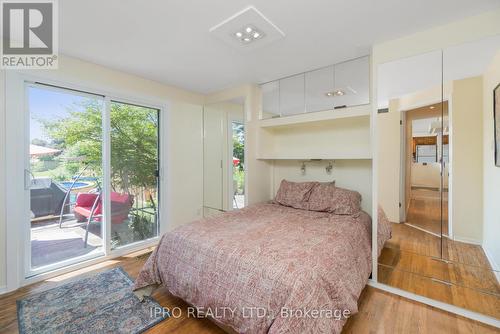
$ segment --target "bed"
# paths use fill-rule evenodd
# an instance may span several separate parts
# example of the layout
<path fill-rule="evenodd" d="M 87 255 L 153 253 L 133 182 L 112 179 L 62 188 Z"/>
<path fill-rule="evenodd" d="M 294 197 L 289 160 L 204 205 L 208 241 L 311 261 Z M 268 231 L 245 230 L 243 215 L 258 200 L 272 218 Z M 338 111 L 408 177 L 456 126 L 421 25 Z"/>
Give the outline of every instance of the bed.
<path fill-rule="evenodd" d="M 246 208 L 199 220 L 180 227 L 164 235 L 137 277 L 134 288 L 138 296 L 149 293 L 152 287 L 163 285 L 174 295 L 179 297 L 203 312 L 209 312 L 213 319 L 224 328 L 228 328 L 240 333 L 339 333 L 348 317 L 357 312 L 357 301 L 371 273 L 371 218 L 363 211 L 348 215 L 299 209 L 272 202 L 253 205 Z M 390 236 L 390 226 L 382 214 L 378 242 L 381 246 Z"/>

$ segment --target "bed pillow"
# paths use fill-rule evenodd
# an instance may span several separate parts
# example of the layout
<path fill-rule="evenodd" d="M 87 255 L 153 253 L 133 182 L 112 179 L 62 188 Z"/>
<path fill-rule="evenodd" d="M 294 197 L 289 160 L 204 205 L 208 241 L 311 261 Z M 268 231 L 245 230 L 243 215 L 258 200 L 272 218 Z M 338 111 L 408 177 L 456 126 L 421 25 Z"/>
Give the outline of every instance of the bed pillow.
<path fill-rule="evenodd" d="M 293 182 L 285 180 L 282 180 L 279 188 L 275 198 L 275 202 L 285 206 L 289 206 L 295 208 L 308 210 L 308 201 L 312 191 L 314 187 L 318 185 L 318 182 Z"/>
<path fill-rule="evenodd" d="M 361 196 L 358 192 L 342 188 L 336 187 L 335 184 L 327 183 L 322 183 L 317 185 L 312 189 L 308 204 L 308 210 L 315 211 L 329 212 L 340 215 L 349 215 L 357 213 L 361 210 Z"/>

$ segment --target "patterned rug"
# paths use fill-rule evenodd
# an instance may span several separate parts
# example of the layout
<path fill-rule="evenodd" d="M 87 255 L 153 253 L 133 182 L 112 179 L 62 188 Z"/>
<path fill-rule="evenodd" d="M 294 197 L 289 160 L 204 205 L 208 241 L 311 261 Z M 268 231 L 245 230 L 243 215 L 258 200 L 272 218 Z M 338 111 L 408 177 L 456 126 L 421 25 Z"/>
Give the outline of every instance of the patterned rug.
<path fill-rule="evenodd" d="M 165 319 L 161 316 L 155 316 L 152 308 L 161 306 L 151 298 L 141 303 L 132 292 L 133 281 L 121 267 L 104 272 L 39 293 L 17 301 L 17 307 L 19 327 L 19 332 L 28 334 L 35 333 L 140 333 Z"/>

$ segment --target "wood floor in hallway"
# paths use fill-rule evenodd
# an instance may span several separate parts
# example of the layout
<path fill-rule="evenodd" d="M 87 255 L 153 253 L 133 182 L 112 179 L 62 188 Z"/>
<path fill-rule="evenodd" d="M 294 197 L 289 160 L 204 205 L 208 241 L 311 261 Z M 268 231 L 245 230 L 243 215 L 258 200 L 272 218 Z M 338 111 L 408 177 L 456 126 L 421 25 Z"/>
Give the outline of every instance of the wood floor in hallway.
<path fill-rule="evenodd" d="M 436 234 L 441 235 L 441 233 L 448 236 L 448 191 L 442 193 L 438 190 L 419 188 L 412 188 L 411 193 L 411 198 L 407 212 L 406 223 L 410 224 L 423 230 Z M 441 197 L 443 199 L 442 212 L 441 209 Z M 442 219 L 444 223 L 440 223 Z"/>

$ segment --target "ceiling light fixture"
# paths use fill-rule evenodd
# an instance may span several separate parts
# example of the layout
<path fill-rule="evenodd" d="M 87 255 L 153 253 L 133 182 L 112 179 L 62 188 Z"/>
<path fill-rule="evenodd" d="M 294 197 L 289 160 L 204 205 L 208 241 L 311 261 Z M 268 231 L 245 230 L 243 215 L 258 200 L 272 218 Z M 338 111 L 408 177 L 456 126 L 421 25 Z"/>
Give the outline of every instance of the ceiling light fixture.
<path fill-rule="evenodd" d="M 231 46 L 235 47 L 242 52 L 248 52 L 265 46 L 284 38 L 285 36 L 284 32 L 280 29 L 271 21 L 253 6 L 249 6 L 244 8 L 228 18 L 210 28 L 209 31 L 212 35 Z M 244 40 L 249 37 L 250 41 Z"/>
<path fill-rule="evenodd" d="M 256 40 L 263 38 L 264 36 L 263 32 L 251 25 L 246 25 L 233 34 L 233 36 L 237 39 L 243 44 L 248 44 Z"/>
<path fill-rule="evenodd" d="M 435 109 L 435 107 L 433 106 L 428 107 L 432 110 L 433 109 Z"/>

